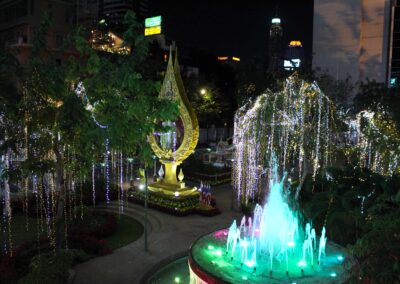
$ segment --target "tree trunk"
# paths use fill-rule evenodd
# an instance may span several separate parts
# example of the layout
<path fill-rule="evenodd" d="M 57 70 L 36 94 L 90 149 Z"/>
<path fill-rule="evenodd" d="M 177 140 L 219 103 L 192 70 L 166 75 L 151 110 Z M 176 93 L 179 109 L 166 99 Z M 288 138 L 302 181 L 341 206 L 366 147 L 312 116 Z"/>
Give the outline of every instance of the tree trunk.
<path fill-rule="evenodd" d="M 300 182 L 299 180 L 299 185 L 297 187 L 295 197 L 296 201 L 299 197 L 299 196 L 301 189 L 302 188 L 306 178 L 309 173 L 308 169 L 309 169 L 307 161 L 307 160 L 304 156 L 303 168 L 303 172 Z"/>

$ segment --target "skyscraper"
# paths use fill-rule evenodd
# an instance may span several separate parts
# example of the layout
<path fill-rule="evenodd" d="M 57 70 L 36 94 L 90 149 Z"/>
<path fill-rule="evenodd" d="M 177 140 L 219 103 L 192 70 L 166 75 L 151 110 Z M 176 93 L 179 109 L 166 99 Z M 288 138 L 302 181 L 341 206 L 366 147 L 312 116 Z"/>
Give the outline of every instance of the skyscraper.
<path fill-rule="evenodd" d="M 389 63 L 388 69 L 389 77 L 389 82 L 390 86 L 395 86 L 395 85 L 399 86 L 400 82 L 400 0 L 395 0 L 397 1 L 393 1 L 393 5 L 391 11 L 391 23 L 390 27 L 391 31 L 390 46 L 388 63 Z"/>
<path fill-rule="evenodd" d="M 398 0 L 370 0 L 366 1 L 356 0 L 319 0 L 314 2 L 313 57 L 313 67 L 326 71 L 335 78 L 341 80 L 350 77 L 352 83 L 363 82 L 371 80 L 388 85 L 391 78 L 398 78 L 400 70 L 400 17 Z"/>
<path fill-rule="evenodd" d="M 273 18 L 271 22 L 271 24 L 269 32 L 269 52 L 268 56 L 269 62 L 268 66 L 269 71 L 276 71 L 282 68 L 283 64 L 283 47 L 282 45 L 283 31 L 280 18 Z"/>

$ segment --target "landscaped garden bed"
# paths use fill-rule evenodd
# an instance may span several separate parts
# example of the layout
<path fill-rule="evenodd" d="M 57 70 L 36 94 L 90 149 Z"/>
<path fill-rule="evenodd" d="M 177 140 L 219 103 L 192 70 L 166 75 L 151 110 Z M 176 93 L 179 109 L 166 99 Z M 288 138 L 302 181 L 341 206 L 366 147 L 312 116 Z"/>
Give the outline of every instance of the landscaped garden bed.
<path fill-rule="evenodd" d="M 186 216 L 192 214 L 197 214 L 210 217 L 220 214 L 220 210 L 216 206 L 215 198 L 209 205 L 201 204 L 199 201 L 199 197 L 187 197 L 179 196 L 181 197 L 170 196 L 158 193 L 148 192 L 148 207 L 173 215 L 178 216 Z M 129 193 L 128 201 L 140 204 L 144 204 L 145 198 L 145 192 L 137 189 L 132 189 Z"/>
<path fill-rule="evenodd" d="M 227 184 L 231 182 L 231 172 L 229 171 L 230 172 L 212 174 L 208 174 L 197 172 L 187 172 L 186 175 L 186 179 L 195 182 L 199 182 L 197 183 L 203 182 L 208 184 L 214 186 L 225 184 Z"/>

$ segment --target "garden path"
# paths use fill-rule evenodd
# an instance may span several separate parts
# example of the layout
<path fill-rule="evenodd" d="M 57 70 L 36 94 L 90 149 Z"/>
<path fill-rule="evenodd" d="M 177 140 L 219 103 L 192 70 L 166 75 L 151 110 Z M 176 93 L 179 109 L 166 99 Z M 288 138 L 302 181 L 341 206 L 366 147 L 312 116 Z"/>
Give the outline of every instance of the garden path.
<path fill-rule="evenodd" d="M 221 210 L 222 214 L 212 217 L 205 217 L 197 215 L 191 215 L 184 217 L 176 217 L 155 210 L 149 209 L 148 215 L 149 219 L 148 241 L 149 249 L 148 253 L 144 251 L 144 236 L 132 243 L 116 250 L 112 254 L 102 257 L 98 257 L 78 265 L 74 268 L 75 275 L 72 283 L 76 284 L 103 283 L 111 284 L 116 283 L 120 284 L 127 283 L 131 284 L 140 283 L 140 280 L 157 264 L 175 255 L 182 254 L 188 251 L 191 245 L 196 239 L 202 235 L 221 228 L 225 228 L 231 225 L 233 218 L 240 219 L 241 213 L 236 210 L 231 210 L 231 199 L 232 189 L 230 185 L 222 185 L 213 189 L 213 195 L 216 199 L 218 208 Z M 124 214 L 144 223 L 144 210 L 142 205 L 130 204 L 124 209 Z M 110 204 L 97 207 L 99 209 L 117 213 L 119 210 L 117 202 L 111 202 Z"/>

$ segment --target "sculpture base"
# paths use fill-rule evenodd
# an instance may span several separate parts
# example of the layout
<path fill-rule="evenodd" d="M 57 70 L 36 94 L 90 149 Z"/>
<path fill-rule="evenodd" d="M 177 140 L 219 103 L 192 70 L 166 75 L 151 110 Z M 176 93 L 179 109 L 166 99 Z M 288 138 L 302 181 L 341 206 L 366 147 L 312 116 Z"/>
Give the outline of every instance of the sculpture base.
<path fill-rule="evenodd" d="M 178 197 L 181 196 L 190 197 L 199 195 L 199 193 L 196 187 L 189 187 L 185 186 L 185 183 L 181 183 L 173 184 L 162 181 L 158 181 L 154 183 L 153 183 L 148 186 L 148 188 L 151 192 L 160 193 L 167 195 Z"/>

